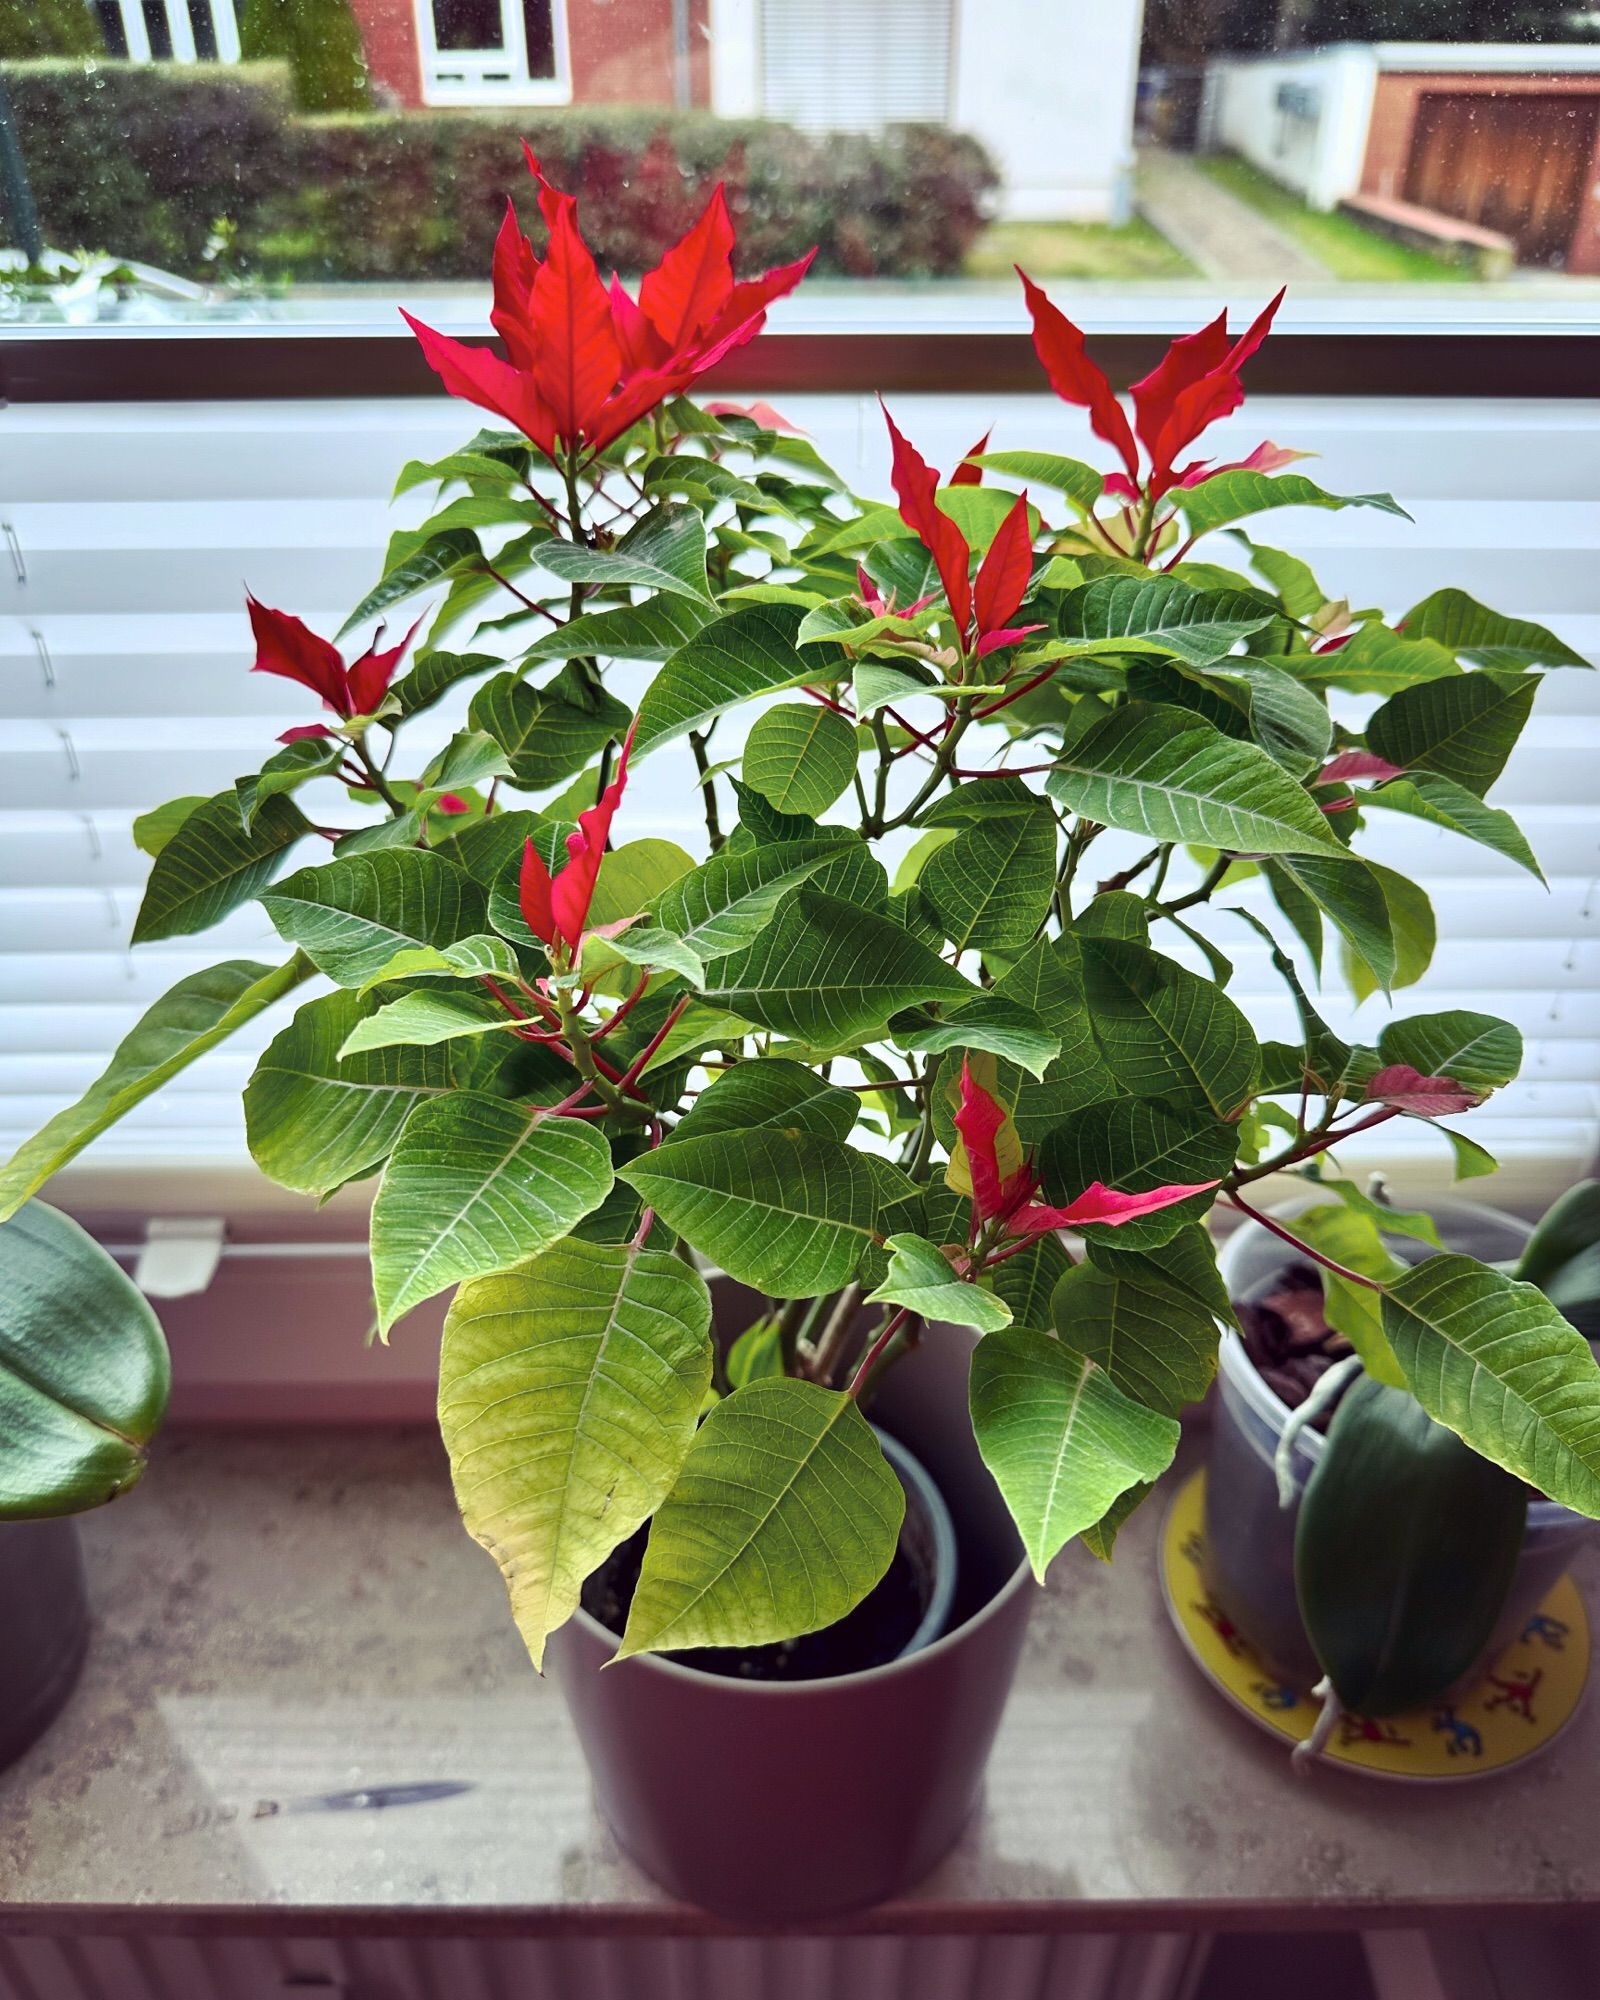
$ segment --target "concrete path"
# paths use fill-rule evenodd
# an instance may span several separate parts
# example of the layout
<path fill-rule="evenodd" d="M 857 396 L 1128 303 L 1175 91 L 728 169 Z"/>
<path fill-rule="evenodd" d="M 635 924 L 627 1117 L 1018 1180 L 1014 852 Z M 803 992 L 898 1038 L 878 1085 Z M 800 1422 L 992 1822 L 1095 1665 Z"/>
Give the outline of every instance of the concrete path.
<path fill-rule="evenodd" d="M 1245 279 L 1279 283 L 1329 278 L 1328 268 L 1254 209 L 1209 179 L 1188 156 L 1153 147 L 1140 149 L 1137 173 L 1137 206 L 1149 222 L 1208 279 Z"/>

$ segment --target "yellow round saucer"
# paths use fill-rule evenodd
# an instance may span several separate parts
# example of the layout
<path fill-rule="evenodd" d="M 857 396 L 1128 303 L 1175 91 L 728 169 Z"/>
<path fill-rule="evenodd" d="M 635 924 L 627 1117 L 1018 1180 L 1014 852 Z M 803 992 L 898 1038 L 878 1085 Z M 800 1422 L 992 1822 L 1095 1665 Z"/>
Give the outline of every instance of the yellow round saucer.
<path fill-rule="evenodd" d="M 1591 1640 L 1584 1603 L 1570 1576 L 1560 1578 L 1518 1636 L 1471 1691 L 1452 1703 L 1422 1707 L 1383 1719 L 1342 1718 L 1323 1754 L 1332 1761 L 1375 1776 L 1421 1783 L 1480 1777 L 1521 1762 L 1550 1744 L 1575 1714 L 1588 1682 Z M 1163 1524 L 1160 1559 L 1164 1597 L 1175 1627 L 1198 1666 L 1225 1697 L 1257 1724 L 1291 1744 L 1309 1737 L 1322 1705 L 1307 1692 L 1278 1680 L 1210 1597 L 1203 1579 L 1204 1469 L 1194 1472 L 1174 1494 Z"/>

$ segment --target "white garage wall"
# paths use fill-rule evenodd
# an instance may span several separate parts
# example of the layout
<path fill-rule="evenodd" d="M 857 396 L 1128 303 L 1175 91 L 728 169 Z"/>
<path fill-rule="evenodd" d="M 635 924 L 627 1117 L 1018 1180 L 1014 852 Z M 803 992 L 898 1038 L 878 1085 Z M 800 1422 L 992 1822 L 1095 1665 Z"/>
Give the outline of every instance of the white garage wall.
<path fill-rule="evenodd" d="M 1284 184 L 1304 194 L 1313 208 L 1331 209 L 1360 186 L 1379 64 L 1374 47 L 1352 45 L 1267 56 L 1231 56 L 1214 59 L 1207 69 L 1203 132 L 1206 146 L 1240 154 Z"/>
<path fill-rule="evenodd" d="M 215 791 L 260 763 L 277 732 L 306 713 L 290 685 L 251 673 L 243 584 L 330 632 L 373 579 L 387 532 L 421 503 L 390 510 L 383 499 L 402 460 L 443 450 L 476 427 L 471 411 L 432 401 L 14 407 L 4 414 L 0 520 L 14 533 L 17 561 L 0 545 L 0 1156 L 86 1085 L 144 1006 L 177 977 L 227 956 L 281 957 L 282 948 L 253 906 L 204 938 L 126 949 L 145 865 L 128 831 L 135 812 L 178 793 Z M 1234 429 L 1246 448 L 1265 435 L 1323 452 L 1318 478 L 1346 492 L 1391 487 L 1417 518 L 1415 527 L 1372 512 L 1283 514 L 1259 535 L 1308 557 L 1330 590 L 1396 612 L 1439 584 L 1461 583 L 1500 609 L 1545 621 L 1590 655 L 1600 655 L 1600 404 L 1254 400 Z M 1486 851 L 1389 815 L 1365 848 L 1422 878 L 1438 903 L 1441 943 L 1430 980 L 1401 1007 L 1481 1006 L 1515 1019 L 1529 1042 L 1523 1078 L 1474 1116 L 1470 1128 L 1507 1162 L 1496 1194 L 1515 1203 L 1540 1200 L 1591 1162 L 1600 1126 L 1600 679 L 1554 674 L 1495 799 L 1519 814 L 1550 876 L 1550 894 Z M 238 1092 L 278 1017 L 210 1056 L 96 1146 L 68 1182 L 124 1210 L 258 1201 L 243 1149 Z M 992 418 L 996 448 L 1027 443 L 1088 455 L 1094 449 L 1077 415 L 1049 398 L 896 397 L 895 416 L 934 462 L 948 467 Z M 782 406 L 863 491 L 888 490 L 881 417 L 865 397 L 784 397 Z M 668 752 L 641 765 L 629 802 L 628 834 L 662 833 L 695 847 L 701 826 L 685 763 Z M 1239 968 L 1234 989 L 1265 1036 L 1290 1035 L 1293 1019 L 1259 948 L 1242 928 L 1224 943 Z M 1385 1015 L 1381 999 L 1354 1013 L 1330 990 L 1329 1018 L 1371 1039 Z M 619 691 L 635 693 L 649 669 L 617 669 Z M 1401 1157 L 1391 1126 L 1383 1159 Z"/>

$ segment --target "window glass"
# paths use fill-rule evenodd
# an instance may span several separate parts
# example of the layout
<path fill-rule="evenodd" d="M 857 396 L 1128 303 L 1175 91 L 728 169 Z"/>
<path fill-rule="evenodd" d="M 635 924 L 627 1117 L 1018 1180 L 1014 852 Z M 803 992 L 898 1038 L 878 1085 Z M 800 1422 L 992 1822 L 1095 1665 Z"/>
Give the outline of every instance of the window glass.
<path fill-rule="evenodd" d="M 1287 282 L 1286 321 L 1381 325 L 1590 321 L 1600 303 L 1600 14 L 1553 0 L 776 0 L 16 0 L 0 6 L 0 73 L 40 235 L 24 237 L 20 188 L 1 190 L 8 321 L 392 320 L 394 302 L 449 288 L 442 315 L 482 324 L 489 249 L 509 195 L 523 197 L 522 140 L 581 201 L 586 235 L 625 276 L 649 267 L 722 179 L 752 267 L 819 251 L 807 288 L 778 311 L 778 323 L 1023 325 L 1015 263 L 1101 326 L 1171 321 L 1196 298 L 1246 304 Z M 44 267 L 19 273 L 20 253 L 43 246 Z"/>

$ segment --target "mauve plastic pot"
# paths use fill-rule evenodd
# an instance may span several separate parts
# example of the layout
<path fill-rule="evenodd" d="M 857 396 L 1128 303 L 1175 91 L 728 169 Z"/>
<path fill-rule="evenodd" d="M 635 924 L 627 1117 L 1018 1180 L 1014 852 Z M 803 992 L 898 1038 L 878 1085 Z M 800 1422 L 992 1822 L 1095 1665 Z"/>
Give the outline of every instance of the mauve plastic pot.
<path fill-rule="evenodd" d="M 10 1764 L 28 1748 L 55 1717 L 76 1683 L 87 1649 L 89 1625 L 81 1547 L 76 1525 L 68 1519 L 0 1525 L 0 1768 Z"/>
<path fill-rule="evenodd" d="M 828 1679 L 765 1683 L 714 1675 L 651 1655 L 601 1670 L 616 1651 L 616 1637 L 582 1610 L 551 1640 L 550 1657 L 566 1694 L 604 1816 L 627 1852 L 671 1894 L 739 1921 L 820 1918 L 875 1904 L 910 1887 L 944 1857 L 973 1812 L 991 1747 L 1013 1679 L 1035 1593 L 1014 1527 L 974 1444 L 966 1409 L 971 1334 L 933 1326 L 917 1352 L 889 1374 L 871 1409 L 872 1420 L 908 1448 L 932 1476 L 947 1502 L 958 1544 L 954 1607 L 945 1637 L 885 1666 Z"/>
<path fill-rule="evenodd" d="M 1273 1460 L 1289 1411 L 1256 1369 L 1237 1335 L 1229 1332 L 1222 1341 L 1216 1409 L 1207 1474 L 1205 1517 L 1206 1577 L 1213 1597 L 1238 1630 L 1288 1683 L 1310 1687 L 1322 1674 L 1300 1618 L 1294 1580 L 1294 1544 L 1298 1505 L 1280 1509 Z M 1596 1523 L 1542 1497 L 1529 1502 L 1523 1544 L 1504 1610 L 1483 1658 L 1490 1659 L 1513 1639 L 1582 1546 L 1596 1534 Z M 1530 1230 L 1521 1220 L 1485 1206 L 1441 1198 L 1428 1205 L 1447 1248 L 1494 1263 L 1515 1260 Z M 1219 1255 L 1220 1269 L 1230 1297 L 1241 1303 L 1270 1293 L 1295 1255 L 1260 1225 L 1244 1224 L 1228 1238 Z M 1323 1449 L 1323 1436 L 1307 1428 L 1297 1438 L 1292 1461 L 1297 1490 L 1302 1489 Z M 1428 1247 L 1398 1236 L 1389 1240 L 1396 1253 L 1416 1261 Z M 1310 1203 L 1299 1200 L 1272 1211 L 1287 1220 Z"/>

